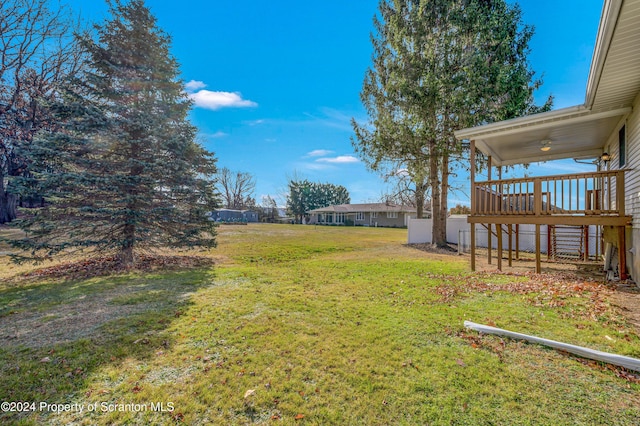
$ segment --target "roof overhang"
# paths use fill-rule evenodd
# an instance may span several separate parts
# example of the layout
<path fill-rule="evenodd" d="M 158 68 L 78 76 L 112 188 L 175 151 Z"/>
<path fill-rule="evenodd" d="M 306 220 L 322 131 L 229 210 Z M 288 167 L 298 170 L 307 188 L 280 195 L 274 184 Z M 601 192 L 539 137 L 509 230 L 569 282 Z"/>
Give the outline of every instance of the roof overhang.
<path fill-rule="evenodd" d="M 614 32 L 616 28 L 622 5 L 623 0 L 610 0 L 604 2 L 595 45 L 589 74 L 587 84 L 585 100 L 585 105 L 590 108 L 593 104 L 602 75 L 606 59 L 610 49 Z"/>
<path fill-rule="evenodd" d="M 492 163 L 497 166 L 502 166 L 570 158 L 593 158 L 601 155 L 608 138 L 623 117 L 632 112 L 630 107 L 596 111 L 590 110 L 581 105 L 519 118 L 456 131 L 455 136 L 461 140 L 474 140 L 477 148 L 486 155 L 492 157 Z M 549 141 L 549 151 L 541 151 L 543 141 Z"/>
<path fill-rule="evenodd" d="M 640 89 L 640 49 L 637 44 L 640 37 L 640 0 L 605 0 L 592 60 L 585 98 L 585 106 L 591 109 L 632 105 Z"/>

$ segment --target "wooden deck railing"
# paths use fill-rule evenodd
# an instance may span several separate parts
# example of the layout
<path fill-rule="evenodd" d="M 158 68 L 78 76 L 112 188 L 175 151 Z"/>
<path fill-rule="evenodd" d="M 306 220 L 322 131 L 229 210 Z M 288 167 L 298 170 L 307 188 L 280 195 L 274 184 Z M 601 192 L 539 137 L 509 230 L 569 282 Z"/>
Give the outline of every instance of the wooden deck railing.
<path fill-rule="evenodd" d="M 527 178 L 495 180 L 475 183 L 472 204 L 472 216 L 621 216 L 625 216 L 624 195 L 624 170 L 609 171 Z"/>

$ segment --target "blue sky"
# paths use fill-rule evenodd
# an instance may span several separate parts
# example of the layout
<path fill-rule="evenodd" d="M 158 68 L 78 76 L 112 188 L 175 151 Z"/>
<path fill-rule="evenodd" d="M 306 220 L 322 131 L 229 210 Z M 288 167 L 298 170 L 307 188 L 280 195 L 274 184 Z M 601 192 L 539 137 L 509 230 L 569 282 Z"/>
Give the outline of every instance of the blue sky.
<path fill-rule="evenodd" d="M 370 66 L 372 19 L 377 9 L 378 0 L 326 0 L 322 2 L 246 0 L 241 2 L 217 0 L 146 0 L 161 28 L 173 37 L 172 52 L 181 64 L 182 76 L 197 103 L 190 117 L 198 127 L 200 142 L 216 154 L 219 166 L 252 173 L 258 182 L 255 195 L 259 204 L 262 195 L 271 194 L 283 205 L 288 177 L 295 176 L 343 185 L 348 189 L 353 203 L 377 201 L 385 190 L 385 183 L 374 172 L 369 172 L 354 154 L 350 139 L 353 134 L 350 122 L 352 117 L 362 121 L 367 119 L 359 97 L 365 70 Z M 541 104 L 550 93 L 555 97 L 554 109 L 582 104 L 603 0 L 521 0 L 524 22 L 535 26 L 536 32 L 530 44 L 532 67 L 545 83 L 535 97 Z M 107 6 L 100 1 L 72 0 L 68 4 L 85 18 L 99 22 L 107 16 Z M 468 203 L 468 190 L 463 189 L 467 176 L 459 176 L 456 183 L 462 188 L 452 194 L 449 204 Z M 542 165 L 548 175 L 550 165 Z"/>

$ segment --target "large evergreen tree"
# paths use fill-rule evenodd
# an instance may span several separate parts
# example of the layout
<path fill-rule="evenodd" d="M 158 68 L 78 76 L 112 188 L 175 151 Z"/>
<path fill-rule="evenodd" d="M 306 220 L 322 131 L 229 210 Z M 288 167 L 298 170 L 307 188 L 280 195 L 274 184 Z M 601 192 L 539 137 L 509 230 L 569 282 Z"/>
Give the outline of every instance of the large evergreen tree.
<path fill-rule="evenodd" d="M 542 82 L 535 79 L 527 61 L 528 43 L 534 30 L 522 23 L 520 10 L 517 5 L 511 6 L 504 0 L 380 0 L 379 16 L 374 19 L 376 34 L 372 35 L 373 63 L 365 76 L 361 97 L 369 116 L 368 123 L 353 123 L 356 135 L 353 141 L 354 147 L 371 170 L 391 172 L 401 169 L 410 176 L 414 184 L 419 217 L 426 193 L 430 189 L 434 243 L 441 246 L 446 245 L 446 225 L 449 176 L 456 161 L 463 158 L 463 147 L 454 138 L 454 130 L 515 117 L 550 108 L 551 98 L 541 109 L 533 105 L 533 92 Z"/>
<path fill-rule="evenodd" d="M 116 253 L 124 267 L 135 266 L 136 253 L 166 247 L 211 247 L 215 245 L 214 225 L 205 214 L 216 206 L 211 180 L 206 178 L 216 172 L 214 156 L 194 141 L 196 130 L 186 118 L 191 106 L 179 77 L 178 64 L 169 52 L 170 38 L 156 26 L 156 21 L 142 0 L 133 0 L 127 4 L 115 0 L 109 3 L 112 19 L 96 27 L 96 38 L 84 34 L 79 40 L 87 58 L 87 71 L 69 82 L 58 102 L 51 106 L 54 117 L 61 123 L 61 130 L 40 135 L 28 155 L 36 168 L 35 179 L 25 180 L 24 187 L 35 186 L 45 194 L 49 204 L 32 217 L 22 221 L 21 226 L 27 233 L 27 238 L 15 242 L 16 246 L 31 250 L 31 258 L 37 259 L 64 251 L 89 248 L 102 252 Z"/>

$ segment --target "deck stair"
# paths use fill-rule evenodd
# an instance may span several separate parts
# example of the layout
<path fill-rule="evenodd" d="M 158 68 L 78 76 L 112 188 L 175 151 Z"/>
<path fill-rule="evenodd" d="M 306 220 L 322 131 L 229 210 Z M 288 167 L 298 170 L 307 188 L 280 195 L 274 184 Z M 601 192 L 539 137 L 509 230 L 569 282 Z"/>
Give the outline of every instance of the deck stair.
<path fill-rule="evenodd" d="M 588 260 L 588 226 L 584 225 L 575 226 L 569 225 L 549 225 L 548 235 L 549 241 L 549 249 L 548 254 L 549 260 L 581 260 L 585 261 Z"/>

